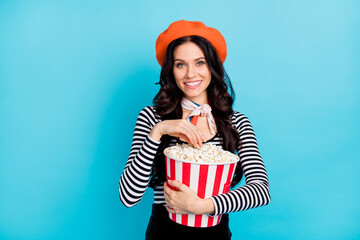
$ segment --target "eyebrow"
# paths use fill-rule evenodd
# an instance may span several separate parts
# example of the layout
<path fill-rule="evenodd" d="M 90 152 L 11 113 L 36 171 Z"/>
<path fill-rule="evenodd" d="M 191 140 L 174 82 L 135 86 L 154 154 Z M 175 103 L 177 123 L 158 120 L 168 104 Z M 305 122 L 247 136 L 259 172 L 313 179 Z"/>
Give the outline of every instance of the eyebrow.
<path fill-rule="evenodd" d="M 198 57 L 200 58 L 196 58 L 195 61 L 202 59 L 205 59 L 205 57 Z M 174 59 L 174 63 L 176 61 L 183 61 L 184 63 L 184 60 L 180 59 Z"/>

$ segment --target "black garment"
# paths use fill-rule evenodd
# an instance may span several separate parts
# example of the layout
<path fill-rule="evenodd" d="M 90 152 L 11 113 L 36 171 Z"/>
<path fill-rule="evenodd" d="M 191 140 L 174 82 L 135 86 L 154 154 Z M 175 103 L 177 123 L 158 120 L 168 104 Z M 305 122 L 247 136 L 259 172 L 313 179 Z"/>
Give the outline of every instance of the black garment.
<path fill-rule="evenodd" d="M 152 212 L 148 226 L 146 232 L 146 240 L 174 240 L 178 239 L 185 240 L 198 240 L 202 239 L 211 240 L 230 240 L 232 235 L 229 228 L 229 219 L 228 214 L 223 214 L 220 223 L 216 226 L 204 228 L 190 227 L 185 226 L 177 223 L 173 221 L 169 218 L 168 213 L 166 209 L 163 205 L 157 204 L 152 204 Z"/>

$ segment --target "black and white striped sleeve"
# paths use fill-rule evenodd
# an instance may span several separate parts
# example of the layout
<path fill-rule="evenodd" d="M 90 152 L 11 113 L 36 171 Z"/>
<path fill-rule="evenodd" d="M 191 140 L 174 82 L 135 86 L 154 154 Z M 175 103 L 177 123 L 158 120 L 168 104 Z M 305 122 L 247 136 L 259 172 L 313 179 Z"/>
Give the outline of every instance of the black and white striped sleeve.
<path fill-rule="evenodd" d="M 140 201 L 147 187 L 149 181 L 153 160 L 160 144 L 160 143 L 150 138 L 149 134 L 154 125 L 159 121 L 156 117 L 152 107 L 148 106 L 141 111 L 138 116 L 133 136 L 132 145 L 128 160 L 119 181 L 119 194 L 121 202 L 127 207 L 132 207 Z"/>
<path fill-rule="evenodd" d="M 221 214 L 245 210 L 261 206 L 266 205 L 270 202 L 269 184 L 266 170 L 258 149 L 256 137 L 250 122 L 247 117 L 240 113 L 235 112 L 232 117 L 240 136 L 242 143 L 242 147 L 237 145 L 237 149 L 240 159 L 240 163 L 244 173 L 246 183 L 242 186 L 229 192 L 229 193 L 217 195 L 212 197 L 215 207 L 215 211 L 214 216 Z"/>

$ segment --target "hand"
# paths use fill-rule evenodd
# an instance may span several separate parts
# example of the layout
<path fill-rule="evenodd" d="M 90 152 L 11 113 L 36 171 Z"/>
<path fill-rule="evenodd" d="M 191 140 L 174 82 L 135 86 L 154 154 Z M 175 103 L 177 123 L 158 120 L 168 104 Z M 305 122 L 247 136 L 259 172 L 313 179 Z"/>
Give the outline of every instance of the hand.
<path fill-rule="evenodd" d="M 210 214 L 214 213 L 215 209 L 214 205 L 211 199 L 202 199 L 196 195 L 194 191 L 184 184 L 183 184 L 176 180 L 169 180 L 168 182 L 171 186 L 176 187 L 179 191 L 172 190 L 165 181 L 164 188 L 164 195 L 167 206 L 166 208 L 168 212 L 172 213 L 183 214 Z"/>
<path fill-rule="evenodd" d="M 150 133 L 150 137 L 156 141 L 160 141 L 162 135 L 168 135 L 181 138 L 179 140 L 183 140 L 196 147 L 198 146 L 201 147 L 202 143 L 206 141 L 204 134 L 195 126 L 186 119 L 182 119 L 180 120 L 167 120 L 157 123 L 153 128 Z"/>

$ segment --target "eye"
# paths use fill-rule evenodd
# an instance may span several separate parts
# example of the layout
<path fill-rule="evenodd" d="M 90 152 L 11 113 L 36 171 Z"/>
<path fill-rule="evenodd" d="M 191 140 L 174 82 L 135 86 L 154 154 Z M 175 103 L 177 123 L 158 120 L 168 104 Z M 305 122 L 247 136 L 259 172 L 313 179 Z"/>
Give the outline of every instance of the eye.
<path fill-rule="evenodd" d="M 184 63 L 177 63 L 175 66 L 178 68 L 180 68 L 184 66 Z"/>
<path fill-rule="evenodd" d="M 205 63 L 205 61 L 198 61 L 197 64 L 199 66 L 206 64 Z"/>

